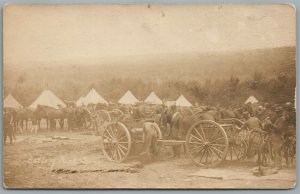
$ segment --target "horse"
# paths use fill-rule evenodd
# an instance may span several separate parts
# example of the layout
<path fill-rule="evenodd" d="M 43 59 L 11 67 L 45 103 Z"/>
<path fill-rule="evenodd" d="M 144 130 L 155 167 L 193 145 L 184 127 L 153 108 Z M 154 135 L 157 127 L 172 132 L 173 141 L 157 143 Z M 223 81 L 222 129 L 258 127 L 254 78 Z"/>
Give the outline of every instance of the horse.
<path fill-rule="evenodd" d="M 74 125 L 78 127 L 78 129 L 80 129 L 88 127 L 87 125 L 86 127 L 86 124 L 89 120 L 90 122 L 90 115 L 89 110 L 85 107 L 76 107 L 74 111 Z"/>
<path fill-rule="evenodd" d="M 209 110 L 205 112 L 200 111 L 193 114 L 191 118 L 195 121 L 200 120 L 209 120 L 213 121 L 218 122 L 223 118 L 223 116 L 221 112 L 222 111 L 216 110 Z"/>
<path fill-rule="evenodd" d="M 20 108 L 16 109 L 11 109 L 14 120 L 14 128 L 16 129 L 20 129 L 20 132 L 23 132 L 24 130 L 24 120 L 25 122 L 25 129 L 27 132 L 28 126 L 28 113 L 26 109 L 24 108 Z"/>
<path fill-rule="evenodd" d="M 231 109 L 221 109 L 220 111 L 222 119 L 230 118 L 234 118 L 241 119 L 242 117 L 242 109 L 238 108 L 240 109 L 229 110 Z"/>
<path fill-rule="evenodd" d="M 261 130 L 252 130 L 249 135 L 249 146 L 247 154 L 247 158 L 251 158 L 255 156 L 256 155 L 258 156 L 257 160 L 257 164 L 260 168 L 261 165 L 266 166 L 269 164 L 269 159 L 275 160 L 272 152 L 271 137 L 267 134 L 269 133 Z"/>
<path fill-rule="evenodd" d="M 76 125 L 76 117 L 75 112 L 77 108 L 69 107 L 64 107 L 66 108 L 62 108 L 63 113 L 64 117 L 67 121 L 67 129 L 69 130 L 75 127 Z"/>
<path fill-rule="evenodd" d="M 64 125 L 63 126 L 64 116 L 65 118 L 63 109 L 58 109 L 44 105 L 38 105 L 36 111 L 36 117 L 38 122 L 38 126 L 40 130 L 40 123 L 41 119 L 46 119 L 47 126 L 47 130 L 52 127 L 53 122 L 57 119 L 59 120 L 60 128 L 62 129 Z M 49 126 L 49 122 L 50 120 L 50 124 Z"/>

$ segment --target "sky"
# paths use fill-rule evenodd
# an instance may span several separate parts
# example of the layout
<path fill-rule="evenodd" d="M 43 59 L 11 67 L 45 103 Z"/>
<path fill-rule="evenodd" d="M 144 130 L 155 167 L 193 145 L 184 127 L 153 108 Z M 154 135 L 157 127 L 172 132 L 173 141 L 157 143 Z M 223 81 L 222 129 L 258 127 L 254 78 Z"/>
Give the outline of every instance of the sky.
<path fill-rule="evenodd" d="M 4 66 L 18 67 L 26 65 L 42 65 L 99 64 L 106 60 L 112 60 L 117 57 L 135 56 L 160 54 L 177 53 L 197 53 L 244 50 L 291 46 L 296 45 L 296 13 L 294 8 L 288 5 L 277 5 L 272 5 L 113 5 L 7 5 L 4 10 L 4 32 L 3 36 L 4 50 Z"/>

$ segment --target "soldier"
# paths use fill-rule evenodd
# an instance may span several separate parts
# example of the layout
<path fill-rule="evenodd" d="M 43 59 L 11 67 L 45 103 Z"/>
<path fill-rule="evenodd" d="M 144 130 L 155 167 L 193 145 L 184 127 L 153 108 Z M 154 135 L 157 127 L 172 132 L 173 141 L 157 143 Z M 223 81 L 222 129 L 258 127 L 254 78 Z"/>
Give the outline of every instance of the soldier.
<path fill-rule="evenodd" d="M 274 110 L 277 114 L 277 118 L 275 122 L 275 123 L 270 122 L 269 124 L 272 129 L 271 131 L 272 145 L 272 149 L 274 153 L 275 167 L 281 168 L 281 156 L 282 136 L 287 128 L 287 122 L 286 117 L 284 113 L 284 109 L 282 107 L 278 107 Z"/>
<path fill-rule="evenodd" d="M 158 152 L 157 143 L 157 139 L 158 137 L 156 127 L 154 122 L 145 122 L 143 126 L 143 130 L 144 146 L 144 151 L 139 155 L 142 157 L 142 161 L 145 162 L 149 161 L 149 160 L 153 159 L 153 155 L 154 157 Z"/>
<path fill-rule="evenodd" d="M 180 140 L 181 136 L 181 130 L 182 130 L 180 125 L 181 121 L 181 116 L 177 110 L 176 105 L 172 105 L 171 108 L 169 115 L 169 120 L 171 132 L 171 138 L 175 140 Z M 178 157 L 179 159 L 180 155 L 181 145 L 174 145 L 173 148 L 173 153 L 172 158 Z"/>
<path fill-rule="evenodd" d="M 292 105 L 292 103 L 288 102 L 285 105 L 284 114 L 286 118 L 288 127 L 291 129 L 293 129 L 291 128 L 295 129 L 296 121 L 296 113 L 295 109 Z"/>
<path fill-rule="evenodd" d="M 262 129 L 262 125 L 261 121 L 257 118 L 253 116 L 252 117 L 248 111 L 243 111 L 243 113 L 245 120 L 245 124 L 248 128 L 250 130 L 260 130 Z"/>
<path fill-rule="evenodd" d="M 4 137 L 4 144 L 6 144 L 6 139 L 8 135 L 10 142 L 10 144 L 12 144 L 13 135 L 14 131 L 12 130 L 14 130 L 13 126 L 14 128 L 13 122 L 13 118 L 12 114 L 8 111 L 5 111 L 4 114 L 4 135 L 3 133 Z"/>

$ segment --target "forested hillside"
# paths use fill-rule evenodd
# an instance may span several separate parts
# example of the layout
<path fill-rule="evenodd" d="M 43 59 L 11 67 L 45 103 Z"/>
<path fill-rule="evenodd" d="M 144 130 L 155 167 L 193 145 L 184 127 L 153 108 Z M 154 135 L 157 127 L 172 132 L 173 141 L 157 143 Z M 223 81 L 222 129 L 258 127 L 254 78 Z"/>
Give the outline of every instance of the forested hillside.
<path fill-rule="evenodd" d="M 34 65 L 26 64 L 19 66 L 11 64 L 5 64 L 4 71 L 4 96 L 11 92 L 19 102 L 26 106 L 33 102 L 38 95 L 47 87 L 63 100 L 77 100 L 81 95 L 85 95 L 92 86 L 106 99 L 115 102 L 129 89 L 142 101 L 151 91 L 155 91 L 157 95 L 163 99 L 170 100 L 176 99 L 180 94 L 184 94 L 192 103 L 199 102 L 200 104 L 213 105 L 219 103 L 224 106 L 237 106 L 242 103 L 250 95 L 254 95 L 261 101 L 267 101 L 277 103 L 288 101 L 293 101 L 296 78 L 295 59 L 295 48 L 286 47 L 280 48 L 253 50 L 243 50 L 235 52 L 203 53 L 166 53 L 159 55 L 153 55 L 118 57 L 117 55 L 114 59 L 99 59 L 99 63 L 93 65 L 77 64 L 75 60 L 69 61 L 60 61 L 54 66 L 49 66 L 45 64 Z"/>

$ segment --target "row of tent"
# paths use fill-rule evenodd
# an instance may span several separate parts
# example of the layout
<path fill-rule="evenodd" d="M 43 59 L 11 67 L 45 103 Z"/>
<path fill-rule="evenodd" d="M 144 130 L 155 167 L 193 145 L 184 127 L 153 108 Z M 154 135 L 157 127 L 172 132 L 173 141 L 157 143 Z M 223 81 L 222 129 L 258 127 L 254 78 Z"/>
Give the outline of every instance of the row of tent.
<path fill-rule="evenodd" d="M 101 96 L 97 93 L 95 89 L 91 89 L 91 91 L 85 96 L 80 97 L 76 103 L 77 106 L 79 106 L 83 104 L 85 105 L 90 103 L 97 104 L 97 103 L 108 104 L 108 102 Z M 128 90 L 119 100 L 118 103 L 121 104 L 133 105 L 139 102 L 140 102 L 132 93 L 132 92 Z M 163 104 L 163 101 L 154 93 L 156 92 L 151 92 L 148 97 L 143 101 L 150 104 Z M 174 102 L 174 105 L 179 106 L 186 107 L 190 107 L 193 105 L 182 95 L 175 101 L 168 101 L 170 102 Z"/>
<path fill-rule="evenodd" d="M 39 105 L 44 105 L 57 108 L 62 107 L 66 107 L 66 104 L 59 98 L 49 90 L 44 90 L 41 94 L 29 107 L 30 108 L 36 108 L 38 104 Z M 98 104 L 96 103 L 108 104 L 108 101 L 107 101 L 100 95 L 97 92 L 93 87 L 86 96 L 82 96 L 76 101 L 76 105 L 78 106 L 90 104 Z M 119 100 L 118 103 L 121 104 L 133 105 L 139 102 L 140 102 L 132 93 L 132 92 L 128 90 Z M 4 107 L 18 108 L 23 106 L 10 94 L 4 99 Z M 175 101 L 169 101 L 165 104 L 169 105 L 174 105 L 184 107 L 190 107 L 193 105 L 182 95 Z M 143 101 L 150 104 L 163 104 L 163 101 L 154 93 L 156 92 L 151 92 L 149 96 Z"/>
<path fill-rule="evenodd" d="M 41 94 L 28 108 L 35 108 L 39 105 L 44 105 L 56 108 L 62 107 L 66 107 L 66 104 L 49 90 L 44 90 Z M 82 96 L 76 101 L 76 105 L 78 106 L 90 104 L 98 104 L 96 103 L 108 104 L 108 102 L 100 95 L 97 92 L 93 87 L 86 96 Z M 119 100 L 118 103 L 121 104 L 133 105 L 140 102 L 132 93 L 129 89 Z M 192 104 L 182 95 L 180 95 L 177 100 L 173 101 L 168 101 L 164 103 L 168 106 L 174 105 L 182 107 L 192 107 Z M 10 93 L 4 100 L 4 107 L 9 107 L 16 108 L 23 107 Z M 163 101 L 154 93 L 156 92 L 151 92 L 149 96 L 143 101 L 150 104 L 163 104 Z M 245 103 L 255 103 L 259 101 L 253 96 L 250 96 Z"/>

